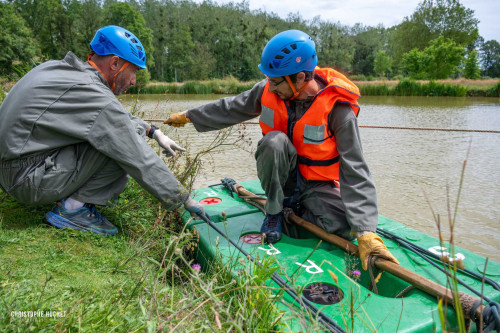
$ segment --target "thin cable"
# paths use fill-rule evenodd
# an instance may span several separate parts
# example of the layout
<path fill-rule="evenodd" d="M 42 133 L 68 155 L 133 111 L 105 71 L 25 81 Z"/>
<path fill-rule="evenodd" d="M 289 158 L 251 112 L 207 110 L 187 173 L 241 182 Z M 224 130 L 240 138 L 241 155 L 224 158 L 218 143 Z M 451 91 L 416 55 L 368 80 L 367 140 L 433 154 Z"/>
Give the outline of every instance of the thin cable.
<path fill-rule="evenodd" d="M 384 236 L 394 240 L 404 246 L 407 244 L 409 244 L 414 248 L 427 256 L 431 257 L 437 261 L 441 262 L 440 257 L 436 254 L 429 251 L 423 248 L 418 245 L 403 238 L 385 230 L 377 228 L 377 232 L 380 232 Z M 460 269 L 461 272 L 466 274 L 479 280 L 483 280 L 483 276 L 479 274 L 468 269 L 464 268 L 465 269 Z M 500 285 L 495 281 L 489 278 L 484 277 L 485 281 L 492 286 L 495 290 L 500 291 Z M 405 244 L 401 244 L 401 242 L 405 243 Z"/>
<path fill-rule="evenodd" d="M 333 332 L 346 333 L 346 331 L 341 327 L 332 319 L 328 316 L 315 307 L 309 300 L 299 297 L 288 284 L 288 283 L 281 278 L 277 273 L 273 273 L 271 277 L 274 282 L 276 283 L 296 301 L 300 304 L 304 304 L 315 315 L 319 317 L 319 321 L 328 329 Z M 230 238 L 221 230 L 210 220 L 205 216 L 197 215 L 205 222 L 227 240 L 244 255 L 248 258 L 253 262 L 261 266 L 260 262 L 259 262 L 251 255 Z"/>
<path fill-rule="evenodd" d="M 449 273 L 445 269 L 428 258 L 422 253 L 417 249 L 418 245 L 413 245 L 412 243 L 400 238 L 399 236 L 393 235 L 389 232 L 384 231 L 380 233 L 385 237 L 392 239 L 401 245 L 411 250 L 416 254 L 422 258 L 436 268 L 447 275 Z M 472 292 L 478 296 L 481 296 L 481 292 L 478 291 L 471 287 L 460 279 L 456 278 L 457 281 Z M 486 300 L 489 304 L 491 301 L 489 298 L 483 295 L 484 300 Z M 388 233 L 388 235 L 383 234 Z M 376 230 L 379 231 L 379 228 Z M 394 236 L 394 238 L 390 236 Z"/>

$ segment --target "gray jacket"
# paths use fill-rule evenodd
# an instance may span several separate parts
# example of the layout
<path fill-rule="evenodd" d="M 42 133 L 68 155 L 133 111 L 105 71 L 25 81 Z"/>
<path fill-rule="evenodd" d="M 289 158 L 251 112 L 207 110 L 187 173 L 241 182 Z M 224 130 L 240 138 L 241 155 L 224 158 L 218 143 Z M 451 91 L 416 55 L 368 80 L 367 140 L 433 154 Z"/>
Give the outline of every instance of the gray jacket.
<path fill-rule="evenodd" d="M 329 131 L 335 135 L 337 146 L 340 156 L 340 188 L 342 201 L 345 207 L 347 220 L 351 227 L 351 231 L 375 231 L 378 223 L 378 214 L 376 190 L 367 165 L 362 152 L 361 141 L 356 117 L 350 106 L 338 105 L 332 109 L 329 118 Z M 189 118 L 197 130 L 202 132 L 221 129 L 259 116 L 261 112 L 261 97 L 265 88 L 266 81 L 264 80 L 255 85 L 252 89 L 233 97 L 226 97 L 200 107 L 188 110 Z M 296 114 L 295 117 L 300 117 L 307 109 L 312 101 L 290 103 Z M 325 82 L 318 82 L 323 87 Z"/>
<path fill-rule="evenodd" d="M 46 153 L 63 147 L 83 142 L 87 142 L 97 150 L 112 159 L 142 186 L 149 192 L 169 206 L 175 206 L 186 199 L 187 195 L 180 196 L 184 189 L 161 159 L 145 140 L 145 132 L 150 125 L 126 111 L 111 91 L 106 81 L 96 69 L 80 60 L 69 51 L 63 60 L 46 62 L 33 69 L 14 86 L 0 107 L 0 161 L 4 165 L 10 161 L 15 161 L 23 157 Z M 5 189 L 13 184 L 1 184 Z"/>

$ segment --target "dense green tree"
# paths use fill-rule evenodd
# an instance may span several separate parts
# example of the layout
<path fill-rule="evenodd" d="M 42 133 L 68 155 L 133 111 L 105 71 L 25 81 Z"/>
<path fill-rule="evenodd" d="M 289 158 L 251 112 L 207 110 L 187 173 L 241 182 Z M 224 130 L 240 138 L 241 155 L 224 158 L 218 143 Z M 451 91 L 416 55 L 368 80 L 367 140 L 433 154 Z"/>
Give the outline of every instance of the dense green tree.
<path fill-rule="evenodd" d="M 450 40 L 445 40 L 443 36 L 440 36 L 431 42 L 430 46 L 422 51 L 418 51 L 416 48 L 403 55 L 402 64 L 402 68 L 407 75 L 415 79 L 443 79 L 447 78 L 455 72 L 462 61 L 465 51 L 463 47 Z"/>
<path fill-rule="evenodd" d="M 349 34 L 349 28 L 338 23 L 319 21 L 313 22 L 311 34 L 316 43 L 316 48 L 318 55 L 318 61 L 320 66 L 325 67 L 332 67 L 340 71 L 348 73 L 352 73 L 352 61 L 354 57 L 355 48 L 354 41 Z"/>
<path fill-rule="evenodd" d="M 432 46 L 430 41 L 442 36 L 470 52 L 474 49 L 481 50 L 481 61 L 486 75 L 499 76 L 498 53 L 493 42 L 482 43 L 482 38 L 477 38 L 477 22 L 472 11 L 464 7 L 456 0 L 423 0 L 413 14 L 396 27 L 386 28 L 382 26 L 369 27 L 358 24 L 351 28 L 340 23 L 321 20 L 319 16 L 311 20 L 303 20 L 299 13 L 292 13 L 284 20 L 276 14 L 257 10 L 250 10 L 248 2 L 221 4 L 208 0 L 199 3 L 189 0 L 14 0 L 0 1 L 3 5 L 13 9 L 22 17 L 27 33 L 19 31 L 18 36 L 26 37 L 25 42 L 35 48 L 39 45 L 42 55 L 48 58 L 61 59 L 69 49 L 85 60 L 89 48 L 89 43 L 98 28 L 110 24 L 116 24 L 128 29 L 138 36 L 145 48 L 151 79 L 165 81 L 218 78 L 233 76 L 241 80 L 249 80 L 263 77 L 258 67 L 262 50 L 268 41 L 278 32 L 289 29 L 298 29 L 309 33 L 316 42 L 319 66 L 335 68 L 347 74 L 373 75 L 377 72 L 388 74 L 387 58 L 392 60 L 392 71 L 397 72 L 405 54 L 404 70 L 408 75 L 430 77 L 447 75 L 447 63 L 457 63 L 446 54 L 442 55 L 445 60 L 433 65 L 430 61 L 444 47 Z M 4 49 L 14 50 L 22 39 L 8 39 L 6 33 L 3 39 Z M 31 57 L 30 48 L 26 47 L 26 59 Z M 13 51 L 2 56 L 8 58 Z"/>
<path fill-rule="evenodd" d="M 465 63 L 464 74 L 465 78 L 472 79 L 479 79 L 480 77 L 480 71 L 478 55 L 476 50 L 473 50 L 469 52 L 469 53 Z"/>
<path fill-rule="evenodd" d="M 376 73 L 374 69 L 374 62 L 376 54 L 383 48 L 386 43 L 387 35 L 386 30 L 383 26 L 373 27 L 365 27 L 357 23 L 353 28 L 351 33 L 353 36 L 352 38 L 354 42 L 354 52 L 352 68 L 354 74 L 372 75 Z"/>
<path fill-rule="evenodd" d="M 427 72 L 428 65 L 431 60 L 428 54 L 418 50 L 419 49 L 415 48 L 410 51 L 404 54 L 401 62 L 401 66 L 403 73 L 411 78 L 416 79 L 423 79 L 427 78 Z"/>
<path fill-rule="evenodd" d="M 183 24 L 172 27 L 171 33 L 168 39 L 168 48 L 165 50 L 169 64 L 173 67 L 175 82 L 185 80 L 183 73 L 188 71 L 193 61 L 191 53 L 196 45 L 192 42 L 191 34 L 189 28 L 186 24 Z"/>
<path fill-rule="evenodd" d="M 391 72 L 391 66 L 392 62 L 390 57 L 388 56 L 384 50 L 380 50 L 375 57 L 374 62 L 374 70 L 376 74 L 380 76 L 384 76 L 388 78 Z"/>
<path fill-rule="evenodd" d="M 4 3 L 0 3 L 0 21 L 2 25 L 2 32 L 0 35 L 0 48 L 2 51 L 0 54 L 0 72 L 3 74 L 9 74 L 12 70 L 12 63 L 16 61 L 23 63 L 29 63 L 33 57 L 39 55 L 38 45 L 32 37 L 32 34 L 30 30 L 25 24 L 23 18 L 17 14 L 12 6 Z"/>
<path fill-rule="evenodd" d="M 481 49 L 481 60 L 484 72 L 484 75 L 491 77 L 500 77 L 500 43 L 495 40 L 491 40 L 484 43 Z"/>
<path fill-rule="evenodd" d="M 464 47 L 458 45 L 452 40 L 447 40 L 442 36 L 440 36 L 432 41 L 431 40 L 430 46 L 424 50 L 431 60 L 428 64 L 427 69 L 428 78 L 433 79 L 443 79 L 447 78 L 456 71 L 456 70 L 461 63 L 463 59 L 465 51 Z"/>
<path fill-rule="evenodd" d="M 75 50 L 76 34 L 74 22 L 78 12 L 80 11 L 80 3 L 76 0 L 15 0 L 11 3 L 20 15 L 24 18 L 25 22 L 32 31 L 35 38 L 39 43 L 42 54 L 52 59 L 60 59 L 66 54 L 68 50 Z"/>
<path fill-rule="evenodd" d="M 100 0 L 82 0 L 80 10 L 77 14 L 75 19 L 76 39 L 76 44 L 73 52 L 82 59 L 86 59 L 87 53 L 90 51 L 89 44 L 98 29 L 103 26 L 103 11 Z"/>
<path fill-rule="evenodd" d="M 478 21 L 474 16 L 474 11 L 465 7 L 457 0 L 423 0 L 418 6 L 416 10 L 410 17 L 406 17 L 402 23 L 391 29 L 391 34 L 390 53 L 397 66 L 404 54 L 416 47 L 420 51 L 429 46 L 430 42 L 440 36 L 453 41 L 457 44 L 468 46 L 474 44 L 478 36 Z"/>
<path fill-rule="evenodd" d="M 474 10 L 466 8 L 457 0 L 423 0 L 411 18 L 412 23 L 413 22 L 427 27 L 420 34 L 428 34 L 429 41 L 441 36 L 458 44 L 466 46 L 473 44 L 478 36 L 478 26 L 479 20 L 474 17 Z"/>

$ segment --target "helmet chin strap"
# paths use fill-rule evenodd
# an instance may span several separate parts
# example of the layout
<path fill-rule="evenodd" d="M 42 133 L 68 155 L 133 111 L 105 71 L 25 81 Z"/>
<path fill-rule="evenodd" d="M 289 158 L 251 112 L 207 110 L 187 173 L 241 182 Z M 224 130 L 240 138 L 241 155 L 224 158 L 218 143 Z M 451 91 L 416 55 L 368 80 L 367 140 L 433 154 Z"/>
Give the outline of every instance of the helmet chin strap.
<path fill-rule="evenodd" d="M 284 77 L 287 81 L 292 90 L 293 94 L 293 96 L 288 100 L 292 100 L 299 96 L 306 88 L 308 85 L 310 81 L 305 81 L 303 86 L 297 91 L 289 76 L 288 75 Z"/>
<path fill-rule="evenodd" d="M 114 76 L 113 75 L 112 81 L 113 79 L 111 89 L 113 91 L 115 87 L 116 83 L 116 79 L 117 75 L 127 68 L 130 63 L 131 62 L 126 61 L 125 63 L 120 69 Z M 93 67 L 100 72 L 100 73 L 106 80 L 107 81 L 108 79 L 104 74 L 99 68 L 91 59 L 94 54 L 95 53 L 89 53 L 88 56 L 88 60 L 87 62 Z"/>

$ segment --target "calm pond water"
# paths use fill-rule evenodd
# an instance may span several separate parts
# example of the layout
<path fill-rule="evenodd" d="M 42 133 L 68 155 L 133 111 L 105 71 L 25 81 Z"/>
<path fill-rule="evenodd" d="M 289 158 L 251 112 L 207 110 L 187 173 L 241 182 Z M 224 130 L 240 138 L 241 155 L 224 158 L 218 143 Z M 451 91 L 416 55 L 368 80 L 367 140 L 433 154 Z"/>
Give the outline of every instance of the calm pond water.
<path fill-rule="evenodd" d="M 448 204 L 453 215 L 457 201 L 464 162 L 467 158 L 459 200 L 454 234 L 457 245 L 500 262 L 500 134 L 482 133 L 360 128 L 365 155 L 377 187 L 380 214 L 437 237 L 433 213 L 438 214 L 444 223 L 443 229 L 448 229 Z M 500 130 L 500 99 L 489 98 L 401 97 L 369 97 L 361 98 L 360 125 Z M 196 181 L 196 187 L 202 187 L 220 182 L 221 178 L 228 176 L 238 181 L 248 180 L 257 178 L 253 153 L 261 134 L 259 126 L 248 124 L 243 131 L 246 138 L 252 140 L 241 147 L 223 146 L 204 161 L 203 171 Z M 140 97 L 138 107 L 140 116 L 145 119 L 166 118 L 169 113 L 200 105 L 221 97 L 220 95 L 147 95 Z M 197 133 L 191 124 L 182 129 L 168 128 L 162 125 L 163 131 L 183 144 L 188 144 L 191 153 L 203 150 L 215 137 L 216 132 Z M 136 96 L 125 96 L 121 99 L 126 106 L 133 106 Z M 227 142 L 235 142 L 239 134 L 235 129 Z"/>

